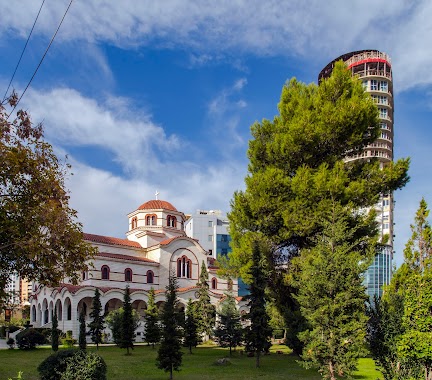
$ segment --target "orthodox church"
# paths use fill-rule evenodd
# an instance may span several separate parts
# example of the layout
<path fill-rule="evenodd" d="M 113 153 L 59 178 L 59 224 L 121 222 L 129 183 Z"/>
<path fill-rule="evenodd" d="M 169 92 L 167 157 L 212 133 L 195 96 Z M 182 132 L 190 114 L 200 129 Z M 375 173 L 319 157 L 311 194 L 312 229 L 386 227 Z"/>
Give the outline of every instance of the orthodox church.
<path fill-rule="evenodd" d="M 84 239 L 99 249 L 88 271 L 82 273 L 80 285 L 75 285 L 65 282 L 54 288 L 36 285 L 33 294 L 30 298 L 30 323 L 35 327 L 51 327 L 52 317 L 55 310 L 58 317 L 58 326 L 63 332 L 72 331 L 74 337 L 78 338 L 79 330 L 78 317 L 83 310 L 87 324 L 90 320 L 92 301 L 96 288 L 100 290 L 102 307 L 106 314 L 122 306 L 125 286 L 129 285 L 130 289 L 132 305 L 143 321 L 148 300 L 148 292 L 152 287 L 155 291 L 155 302 L 161 308 L 165 300 L 165 289 L 168 284 L 169 274 L 176 273 L 179 287 L 177 294 L 181 309 L 185 308 L 189 299 L 197 300 L 197 285 L 203 261 L 207 269 L 209 280 L 209 294 L 212 302 L 216 307 L 227 291 L 231 291 L 235 296 L 239 293 L 237 279 L 229 280 L 217 276 L 214 260 L 201 246 L 197 240 L 186 236 L 184 226 L 186 219 L 185 214 L 179 211 L 169 202 L 156 199 L 144 203 L 127 216 L 129 227 L 125 239 L 84 233 Z M 137 342 L 143 335 L 144 325 L 141 321 L 137 334 Z M 246 307 L 238 304 L 240 311 Z M 106 334 L 110 333 L 107 327 Z"/>

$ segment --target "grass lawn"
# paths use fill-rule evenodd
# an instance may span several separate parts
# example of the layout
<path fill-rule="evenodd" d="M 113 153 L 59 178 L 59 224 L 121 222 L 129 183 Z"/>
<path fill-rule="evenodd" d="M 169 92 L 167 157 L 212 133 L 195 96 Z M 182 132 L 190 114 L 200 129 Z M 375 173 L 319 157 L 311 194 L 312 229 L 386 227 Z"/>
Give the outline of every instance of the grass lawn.
<path fill-rule="evenodd" d="M 262 380 L 279 379 L 306 380 L 317 380 L 321 378 L 315 370 L 306 370 L 296 363 L 296 357 L 290 355 L 286 346 L 272 346 L 272 354 L 262 357 L 261 368 L 255 369 L 255 358 L 250 358 L 235 351 L 231 359 L 231 365 L 223 366 L 213 365 L 217 359 L 230 356 L 228 350 L 215 347 L 201 346 L 195 349 L 192 355 L 185 351 L 183 357 L 183 364 L 180 372 L 174 372 L 174 379 L 201 380 L 226 379 L 241 380 L 258 379 Z M 137 379 L 156 380 L 165 380 L 169 378 L 169 374 L 157 369 L 155 362 L 157 350 L 150 347 L 140 345 L 135 347 L 130 356 L 125 356 L 125 351 L 115 347 L 99 347 L 99 353 L 106 361 L 108 368 L 108 380 L 133 380 Z M 4 380 L 17 375 L 18 371 L 23 371 L 23 380 L 38 380 L 37 365 L 53 352 L 50 348 L 39 348 L 33 351 L 9 350 L 0 350 L 0 380 Z M 359 371 L 353 378 L 361 380 L 375 380 L 382 377 L 375 369 L 373 361 L 369 359 L 362 359 L 359 364 Z M 276 354 L 275 350 L 282 350 L 284 354 Z M 96 351 L 92 346 L 89 350 Z"/>

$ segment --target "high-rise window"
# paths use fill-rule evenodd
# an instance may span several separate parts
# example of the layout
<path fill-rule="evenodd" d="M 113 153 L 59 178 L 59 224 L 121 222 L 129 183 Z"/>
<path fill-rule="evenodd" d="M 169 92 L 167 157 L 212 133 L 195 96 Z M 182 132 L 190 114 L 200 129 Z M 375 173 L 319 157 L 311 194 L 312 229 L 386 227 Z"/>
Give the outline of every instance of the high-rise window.
<path fill-rule="evenodd" d="M 383 108 L 378 108 L 379 112 L 379 117 L 385 119 L 387 119 L 387 114 L 388 116 L 387 109 Z"/>
<path fill-rule="evenodd" d="M 378 87 L 378 81 L 376 80 L 371 80 L 370 83 L 370 90 L 373 91 L 377 91 Z"/>
<path fill-rule="evenodd" d="M 380 81 L 379 86 L 380 91 L 387 92 L 388 92 L 388 85 L 387 81 Z"/>

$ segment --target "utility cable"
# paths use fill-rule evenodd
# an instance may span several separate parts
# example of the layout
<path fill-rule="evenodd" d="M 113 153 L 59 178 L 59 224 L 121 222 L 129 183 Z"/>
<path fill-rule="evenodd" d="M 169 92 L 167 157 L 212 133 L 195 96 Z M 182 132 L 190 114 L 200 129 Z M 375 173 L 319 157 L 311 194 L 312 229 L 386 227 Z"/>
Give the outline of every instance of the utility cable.
<path fill-rule="evenodd" d="M 9 114 L 7 118 L 7 121 L 9 118 L 16 108 L 24 95 L 29 87 L 37 72 L 41 65 L 57 34 L 69 10 L 73 2 L 73 0 L 71 0 L 59 24 L 55 32 L 40 61 L 31 78 L 20 97 L 10 113 Z"/>
<path fill-rule="evenodd" d="M 28 37 L 23 49 L 20 57 L 14 71 L 7 88 L 2 100 L 2 104 L 4 102 L 7 96 L 8 92 L 13 80 L 18 68 L 25 51 L 33 31 L 41 11 L 44 4 L 45 0 L 43 0 L 35 20 Z"/>

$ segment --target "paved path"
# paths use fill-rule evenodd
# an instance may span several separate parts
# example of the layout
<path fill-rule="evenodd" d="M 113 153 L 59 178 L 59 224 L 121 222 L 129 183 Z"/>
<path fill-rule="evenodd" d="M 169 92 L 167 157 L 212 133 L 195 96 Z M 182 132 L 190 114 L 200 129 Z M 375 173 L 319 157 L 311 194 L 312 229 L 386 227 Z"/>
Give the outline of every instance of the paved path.
<path fill-rule="evenodd" d="M 0 339 L 0 349 L 7 349 L 10 347 L 6 344 L 6 340 L 4 339 Z"/>

